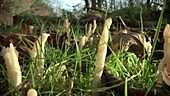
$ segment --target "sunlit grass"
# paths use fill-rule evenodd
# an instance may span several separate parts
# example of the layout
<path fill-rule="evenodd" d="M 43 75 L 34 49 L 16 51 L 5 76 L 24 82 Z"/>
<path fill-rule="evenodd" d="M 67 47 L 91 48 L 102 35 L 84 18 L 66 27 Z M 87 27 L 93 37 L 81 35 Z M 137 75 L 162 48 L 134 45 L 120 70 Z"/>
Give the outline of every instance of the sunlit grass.
<path fill-rule="evenodd" d="M 96 53 L 97 47 L 84 48 L 83 50 L 80 50 L 77 43 L 80 33 L 73 30 L 71 30 L 69 34 L 73 34 L 75 46 L 73 49 L 72 46 L 67 46 L 62 50 L 58 47 L 60 42 L 57 42 L 57 44 L 56 48 L 54 48 L 47 44 L 46 48 L 45 57 L 45 73 L 41 74 L 41 76 L 35 76 L 33 66 L 35 62 L 33 61 L 26 65 L 22 65 L 23 71 L 23 81 L 30 81 L 29 88 L 35 88 L 40 96 L 43 95 L 53 96 L 56 95 L 67 95 L 68 93 L 69 88 L 71 79 L 74 78 L 73 80 L 74 84 L 73 88 L 71 91 L 71 95 L 83 96 L 87 96 L 91 95 L 91 93 L 83 92 L 79 90 L 76 90 L 76 88 L 89 89 L 91 88 L 91 85 L 93 77 L 94 67 L 96 63 Z M 146 88 L 151 85 L 153 78 L 154 80 L 156 67 L 154 65 L 146 66 L 154 69 L 147 73 L 151 77 L 144 77 L 143 73 L 145 72 L 146 64 L 146 60 L 139 60 L 134 53 L 124 52 L 121 50 L 115 55 L 117 56 L 112 58 L 107 61 L 106 66 L 112 71 L 115 76 L 122 80 L 124 80 L 141 71 L 141 74 L 137 77 L 133 79 L 129 82 L 127 82 L 128 86 L 138 87 L 142 88 Z M 61 67 L 61 66 L 65 65 L 66 66 L 66 70 L 64 71 L 62 75 L 59 75 L 59 71 Z M 71 68 L 74 71 L 71 73 L 74 77 L 70 77 L 70 73 L 69 72 Z M 12 93 L 17 91 L 13 90 Z M 57 67 L 56 64 L 60 64 Z M 57 32 L 62 32 L 63 31 L 59 31 Z M 61 34 L 57 33 L 57 35 Z M 69 35 L 70 37 L 71 39 L 71 35 Z M 66 61 L 63 63 L 61 62 Z"/>

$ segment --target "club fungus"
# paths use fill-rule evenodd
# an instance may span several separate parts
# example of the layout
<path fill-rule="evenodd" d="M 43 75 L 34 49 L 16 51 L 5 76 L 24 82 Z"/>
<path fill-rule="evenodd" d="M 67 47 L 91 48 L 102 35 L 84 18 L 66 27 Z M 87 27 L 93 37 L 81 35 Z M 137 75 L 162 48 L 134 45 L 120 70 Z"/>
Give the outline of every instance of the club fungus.
<path fill-rule="evenodd" d="M 166 63 L 165 63 L 164 67 L 161 73 L 162 77 L 162 79 L 169 87 L 170 85 L 170 77 L 168 71 L 167 73 L 168 67 Z"/>
<path fill-rule="evenodd" d="M 29 89 L 27 93 L 27 96 L 37 96 L 37 91 L 34 89 Z"/>
<path fill-rule="evenodd" d="M 26 23 L 22 23 L 21 30 L 22 35 L 23 34 L 32 35 L 32 31 L 33 33 L 34 26 L 25 24 Z"/>
<path fill-rule="evenodd" d="M 164 37 L 164 56 L 160 63 L 159 64 L 158 68 L 160 73 L 161 71 L 162 73 L 164 66 L 165 68 L 165 64 L 167 64 L 168 69 L 167 70 L 168 74 L 170 71 L 170 64 L 169 66 L 170 62 L 170 59 L 169 61 L 170 57 L 170 49 L 169 51 L 170 45 L 170 26 L 168 23 L 165 27 L 163 35 Z M 158 84 L 162 84 L 162 76 L 163 75 L 159 74 L 157 81 Z"/>
<path fill-rule="evenodd" d="M 101 79 L 101 76 L 103 72 L 105 61 L 107 50 L 107 44 L 109 37 L 109 30 L 112 23 L 112 19 L 110 18 L 106 19 L 106 20 L 104 24 L 104 28 L 102 34 L 100 38 L 98 51 L 97 56 L 97 63 L 95 68 L 93 80 L 92 85 L 93 88 L 96 88 L 98 85 Z"/>
<path fill-rule="evenodd" d="M 63 31 L 66 32 L 70 29 L 69 28 L 70 24 L 68 19 L 65 19 L 63 26 L 64 27 Z"/>
<path fill-rule="evenodd" d="M 37 64 L 39 65 L 35 65 L 37 69 L 38 72 L 42 72 L 41 71 L 44 67 L 44 54 L 45 48 L 44 50 L 45 45 L 45 41 L 46 42 L 49 35 L 50 34 L 44 33 L 43 33 L 34 44 L 32 50 L 29 50 L 31 57 L 36 59 L 36 64 Z"/>
<path fill-rule="evenodd" d="M 15 48 L 11 42 L 9 46 L 10 47 L 4 48 L 6 47 L 2 47 L 2 51 L 1 51 L 0 55 L 3 56 L 4 60 L 5 60 L 5 64 L 7 69 L 7 74 L 8 72 L 9 79 L 13 86 L 14 85 L 16 87 L 20 85 L 22 82 L 22 75 L 21 70 L 18 59 L 18 52 Z"/>
<path fill-rule="evenodd" d="M 93 30 L 92 28 L 92 24 L 90 22 L 88 30 L 86 34 L 86 36 L 89 40 L 89 38 L 95 31 L 97 26 L 96 21 L 95 19 L 93 22 Z"/>
<path fill-rule="evenodd" d="M 80 39 L 79 42 L 80 40 L 79 47 L 81 49 L 84 47 L 87 40 L 87 37 L 85 36 L 80 36 Z"/>
<path fill-rule="evenodd" d="M 79 42 L 80 40 L 79 46 L 81 50 L 84 46 L 85 46 L 86 42 L 90 41 L 90 42 L 92 45 L 92 42 L 93 38 L 91 38 L 89 37 L 95 32 L 97 26 L 96 21 L 95 19 L 93 22 L 93 30 L 92 28 L 92 24 L 90 22 L 88 29 L 88 31 L 87 31 L 85 36 L 80 36 Z M 90 38 L 90 40 L 88 39 Z"/>

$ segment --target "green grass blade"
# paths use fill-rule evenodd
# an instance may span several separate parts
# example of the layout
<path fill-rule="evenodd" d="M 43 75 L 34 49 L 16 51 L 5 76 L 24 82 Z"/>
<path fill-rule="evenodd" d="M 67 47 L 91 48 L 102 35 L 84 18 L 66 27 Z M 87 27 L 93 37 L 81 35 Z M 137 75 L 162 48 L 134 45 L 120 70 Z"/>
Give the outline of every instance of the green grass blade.
<path fill-rule="evenodd" d="M 166 1 L 165 1 L 160 15 L 156 29 L 156 32 L 154 38 L 151 52 L 148 63 L 149 65 L 151 63 L 153 54 L 155 50 L 156 45 L 159 35 L 160 29 L 162 24 L 164 11 L 165 11 L 166 3 Z"/>

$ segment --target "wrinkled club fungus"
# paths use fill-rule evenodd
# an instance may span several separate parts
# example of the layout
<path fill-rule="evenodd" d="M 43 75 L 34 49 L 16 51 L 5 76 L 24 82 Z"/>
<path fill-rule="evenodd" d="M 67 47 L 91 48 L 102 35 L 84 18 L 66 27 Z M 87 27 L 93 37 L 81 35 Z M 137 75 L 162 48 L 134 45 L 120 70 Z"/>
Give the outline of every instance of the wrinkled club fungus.
<path fill-rule="evenodd" d="M 95 68 L 93 80 L 92 85 L 93 88 L 96 88 L 98 86 L 99 82 L 100 82 L 104 67 L 105 61 L 107 50 L 107 44 L 109 37 L 109 30 L 112 23 L 112 19 L 110 18 L 109 18 L 105 20 L 104 26 L 101 37 L 100 38 L 98 51 L 97 56 L 97 63 Z"/>
<path fill-rule="evenodd" d="M 161 74 L 159 74 L 157 81 L 158 84 L 162 84 L 163 83 L 162 78 L 162 71 L 164 73 L 163 71 L 165 67 L 168 74 L 170 71 L 170 64 L 169 66 L 170 62 L 170 59 L 169 61 L 170 57 L 170 48 L 169 50 L 170 46 L 170 26 L 168 23 L 165 27 L 163 35 L 164 37 L 164 56 L 160 63 L 159 64 L 158 68 L 160 73 L 161 73 Z"/>
<path fill-rule="evenodd" d="M 96 21 L 95 19 L 93 22 L 93 28 L 92 30 L 92 25 L 90 22 L 88 29 L 88 30 L 85 35 L 80 36 L 79 41 L 79 46 L 81 50 L 89 40 L 90 43 L 91 42 L 92 42 L 93 39 L 90 38 L 91 36 L 95 31 L 97 26 Z"/>
<path fill-rule="evenodd" d="M 34 89 L 29 89 L 27 93 L 27 96 L 37 96 L 37 91 Z"/>
<path fill-rule="evenodd" d="M 12 43 L 10 43 L 9 47 L 5 48 L 6 47 L 2 47 L 2 51 L 1 51 L 0 55 L 3 56 L 4 60 L 5 60 L 5 64 L 7 69 L 7 74 L 8 72 L 9 79 L 13 86 L 17 87 L 18 86 L 22 83 L 22 75 L 21 70 L 18 59 L 18 51 L 17 51 Z"/>
<path fill-rule="evenodd" d="M 29 50 L 30 54 L 32 58 L 36 59 L 36 65 L 35 65 L 37 69 L 38 73 L 41 72 L 44 67 L 44 56 L 45 48 L 44 50 L 45 45 L 45 41 L 46 42 L 49 35 L 50 34 L 44 33 L 43 33 L 34 44 L 32 50 Z"/>

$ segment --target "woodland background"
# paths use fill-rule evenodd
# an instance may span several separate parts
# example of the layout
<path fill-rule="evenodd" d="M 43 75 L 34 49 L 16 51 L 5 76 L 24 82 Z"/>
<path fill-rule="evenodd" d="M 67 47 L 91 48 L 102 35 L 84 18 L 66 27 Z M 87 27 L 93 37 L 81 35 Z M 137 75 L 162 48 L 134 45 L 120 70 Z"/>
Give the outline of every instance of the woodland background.
<path fill-rule="evenodd" d="M 126 19 L 125 22 L 127 21 L 129 26 L 130 25 L 134 25 L 129 27 L 139 27 L 139 24 L 133 24 L 133 22 L 128 22 L 133 20 L 134 21 L 139 22 L 136 20 L 140 20 L 140 15 L 141 9 L 143 10 L 142 14 L 143 18 L 144 21 L 148 21 L 149 22 L 153 21 L 157 21 L 162 7 L 163 5 L 164 0 L 84 0 L 85 5 L 78 4 L 74 6 L 72 11 L 69 11 L 62 8 L 60 3 L 55 4 L 57 5 L 56 7 L 52 7 L 53 2 L 49 0 L 1 0 L 0 3 L 0 25 L 1 27 L 15 25 L 19 23 L 24 19 L 26 19 L 30 18 L 34 16 L 49 18 L 48 22 L 56 20 L 51 18 L 60 17 L 64 17 L 68 16 L 72 18 L 69 19 L 73 19 L 80 20 L 88 17 L 84 17 L 87 15 L 92 14 L 100 18 L 107 12 L 108 17 L 122 16 L 122 18 Z M 170 1 L 167 0 L 167 4 L 164 16 L 169 18 L 170 10 Z M 32 22 L 36 20 L 34 20 L 29 20 L 26 22 Z M 169 19 L 166 19 L 167 22 L 169 22 Z M 149 25 L 151 23 L 147 23 L 149 27 Z"/>

